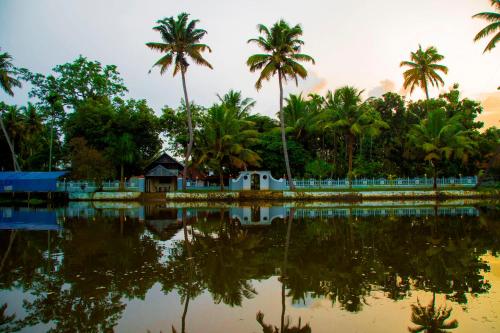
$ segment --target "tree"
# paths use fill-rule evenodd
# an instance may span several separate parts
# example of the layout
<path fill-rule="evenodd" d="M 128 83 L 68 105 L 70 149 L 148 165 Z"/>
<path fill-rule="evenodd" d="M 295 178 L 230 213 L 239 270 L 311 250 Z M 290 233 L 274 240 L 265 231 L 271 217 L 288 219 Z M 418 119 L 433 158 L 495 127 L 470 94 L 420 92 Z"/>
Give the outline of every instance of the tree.
<path fill-rule="evenodd" d="M 403 73 L 404 79 L 403 87 L 406 89 L 410 88 L 410 93 L 412 93 L 417 85 L 425 91 L 427 100 L 429 100 L 428 84 L 438 87 L 445 84 L 438 72 L 441 72 L 447 74 L 449 69 L 445 66 L 437 63 L 444 59 L 444 56 L 440 55 L 434 46 L 429 47 L 424 51 L 419 44 L 419 49 L 415 52 L 411 52 L 410 61 L 402 61 L 400 67 L 406 66 L 410 68 Z"/>
<path fill-rule="evenodd" d="M 92 61 L 81 55 L 73 61 L 55 66 L 52 71 L 55 73 L 46 76 L 38 73 L 32 73 L 26 69 L 19 69 L 23 79 L 30 82 L 33 86 L 28 96 L 38 99 L 39 105 L 47 110 L 51 110 L 53 98 L 57 96 L 62 105 L 75 109 L 82 103 L 90 99 L 98 99 L 107 98 L 111 100 L 115 97 L 123 96 L 127 91 L 116 65 L 107 65 L 103 66 L 99 61 Z"/>
<path fill-rule="evenodd" d="M 473 18 L 480 18 L 490 22 L 487 26 L 474 36 L 474 41 L 476 42 L 492 34 L 492 38 L 486 46 L 483 53 L 490 51 L 495 48 L 496 44 L 500 39 L 500 0 L 490 0 L 493 7 L 496 11 L 494 12 L 482 12 L 474 15 Z"/>
<path fill-rule="evenodd" d="M 421 120 L 419 124 L 414 125 L 409 134 L 410 142 L 424 153 L 424 160 L 430 162 L 433 168 L 433 188 L 437 190 L 437 179 L 439 163 L 446 159 L 456 158 L 466 162 L 474 150 L 477 145 L 469 136 L 469 132 L 464 129 L 459 120 L 459 116 L 448 118 L 445 110 L 441 108 L 437 108 L 430 111 L 427 118 Z"/>
<path fill-rule="evenodd" d="M 191 155 L 194 139 L 193 128 L 189 100 L 186 85 L 185 75 L 189 66 L 188 57 L 193 60 L 196 64 L 208 67 L 212 69 L 212 65 L 208 61 L 203 58 L 202 53 L 207 50 L 211 53 L 211 49 L 205 44 L 200 43 L 201 39 L 208 33 L 202 29 L 197 29 L 196 25 L 200 20 L 192 20 L 188 22 L 188 13 L 180 13 L 177 18 L 171 17 L 156 21 L 158 25 L 152 29 L 159 32 L 163 42 L 151 42 L 146 44 L 150 49 L 165 53 L 153 66 L 160 67 L 160 74 L 162 74 L 174 63 L 174 69 L 173 73 L 174 77 L 179 71 L 181 73 L 184 96 L 187 112 L 187 122 L 188 126 L 189 140 L 185 154 L 185 159 L 182 186 L 184 191 L 186 188 L 186 181 L 189 159 Z"/>
<path fill-rule="evenodd" d="M 125 164 L 131 163 L 135 160 L 136 150 L 132 137 L 129 133 L 125 133 L 117 137 L 113 136 L 108 137 L 109 142 L 108 153 L 110 160 L 114 160 L 119 164 L 120 168 L 120 189 L 124 191 L 124 168 Z"/>
<path fill-rule="evenodd" d="M 80 137 L 72 139 L 69 143 L 69 146 L 71 150 L 71 162 L 72 168 L 71 177 L 77 179 L 94 179 L 99 183 L 106 179 L 112 179 L 115 174 L 113 166 L 109 160 L 105 158 L 103 154 L 94 148 L 88 146 L 86 140 Z"/>
<path fill-rule="evenodd" d="M 323 128 L 333 128 L 339 130 L 344 134 L 348 152 L 348 176 L 351 187 L 352 185 L 352 178 L 354 146 L 356 142 L 356 138 L 364 134 L 374 137 L 380 134 L 381 129 L 388 128 L 387 123 L 382 120 L 379 114 L 368 101 L 362 102 L 361 97 L 362 92 L 353 87 L 346 86 L 336 90 L 333 95 L 330 108 L 325 110 L 326 116 L 319 121 L 329 121 Z"/>
<path fill-rule="evenodd" d="M 234 167 L 240 170 L 245 169 L 249 166 L 259 166 L 261 159 L 259 155 L 249 147 L 253 145 L 257 140 L 258 132 L 249 128 L 254 124 L 246 119 L 240 119 L 238 110 L 234 108 L 229 108 L 223 105 L 215 105 L 209 109 L 203 124 L 195 150 L 197 155 L 196 164 L 203 165 L 217 172 L 220 177 L 220 186 L 222 191 L 224 187 L 223 177 L 224 171 Z"/>
<path fill-rule="evenodd" d="M 242 91 L 236 91 L 231 89 L 231 90 L 222 96 L 218 95 L 217 96 L 220 102 L 227 108 L 236 110 L 236 117 L 240 119 L 248 117 L 250 114 L 251 109 L 255 107 L 256 102 L 251 98 L 243 98 L 241 92 Z"/>
<path fill-rule="evenodd" d="M 287 175 L 291 190 L 295 190 L 295 186 L 293 182 L 288 154 L 285 130 L 285 122 L 283 112 L 283 82 L 291 79 L 298 83 L 298 78 L 306 78 L 308 74 L 307 71 L 299 62 L 310 62 L 314 64 L 314 60 L 311 56 L 301 53 L 301 48 L 304 43 L 300 38 L 302 34 L 302 29 L 299 24 L 292 27 L 284 20 L 280 20 L 273 25 L 270 29 L 261 23 L 256 27 L 262 36 L 248 40 L 249 43 L 255 43 L 266 53 L 262 54 L 254 54 L 248 58 L 247 63 L 251 72 L 260 71 L 260 75 L 255 85 L 257 90 L 261 89 L 263 80 L 271 80 L 269 79 L 277 73 L 280 93 L 279 102 L 279 110 L 283 151 Z"/>
<path fill-rule="evenodd" d="M 12 90 L 13 87 L 21 87 L 21 82 L 14 77 L 14 67 L 11 62 L 12 57 L 8 53 L 4 52 L 5 53 L 0 53 L 0 85 L 2 90 L 13 97 L 14 94 Z M 0 126 L 2 127 L 2 131 L 8 144 L 11 154 L 13 161 L 14 170 L 20 171 L 20 168 L 16 158 L 15 152 L 10 140 L 3 122 L 2 117 L 0 117 Z"/>
<path fill-rule="evenodd" d="M 11 62 L 12 58 L 8 53 L 4 52 L 5 53 L 0 53 L 0 85 L 3 91 L 11 96 L 15 95 L 12 89 L 14 87 L 21 87 L 21 82 L 14 77 L 15 73 L 14 69 L 15 69 Z"/>

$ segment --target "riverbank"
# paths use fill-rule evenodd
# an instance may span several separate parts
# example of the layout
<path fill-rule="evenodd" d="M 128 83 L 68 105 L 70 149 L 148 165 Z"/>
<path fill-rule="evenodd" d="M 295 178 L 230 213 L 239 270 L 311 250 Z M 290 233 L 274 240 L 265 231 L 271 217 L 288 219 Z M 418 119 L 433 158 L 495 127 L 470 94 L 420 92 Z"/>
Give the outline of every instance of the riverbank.
<path fill-rule="evenodd" d="M 85 193 L 70 193 L 68 198 L 72 201 L 131 201 L 154 202 L 192 202 L 201 201 L 230 202 L 234 201 L 253 202 L 265 200 L 270 201 L 314 201 L 318 200 L 337 201 L 387 200 L 407 200 L 424 199 L 441 200 L 457 198 L 500 198 L 500 191 L 492 189 L 490 190 L 453 190 L 436 191 L 430 190 L 395 190 L 385 191 L 381 190 L 375 191 L 294 191 L 231 191 L 221 192 L 217 191 L 195 192 L 142 193 L 138 192 L 107 192 Z"/>

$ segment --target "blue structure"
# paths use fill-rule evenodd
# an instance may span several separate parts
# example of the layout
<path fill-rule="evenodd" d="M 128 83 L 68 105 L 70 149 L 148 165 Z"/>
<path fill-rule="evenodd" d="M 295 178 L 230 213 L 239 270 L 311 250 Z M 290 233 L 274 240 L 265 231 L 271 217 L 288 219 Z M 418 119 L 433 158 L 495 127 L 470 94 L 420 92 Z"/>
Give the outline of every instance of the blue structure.
<path fill-rule="evenodd" d="M 62 228 L 57 221 L 57 216 L 55 211 L 44 209 L 35 209 L 23 208 L 19 209 L 0 207 L 0 230 L 14 230 L 18 229 L 27 230 L 61 230 Z"/>
<path fill-rule="evenodd" d="M 0 172 L 0 193 L 25 192 L 57 192 L 57 179 L 68 173 L 64 171 L 48 172 L 13 172 Z"/>

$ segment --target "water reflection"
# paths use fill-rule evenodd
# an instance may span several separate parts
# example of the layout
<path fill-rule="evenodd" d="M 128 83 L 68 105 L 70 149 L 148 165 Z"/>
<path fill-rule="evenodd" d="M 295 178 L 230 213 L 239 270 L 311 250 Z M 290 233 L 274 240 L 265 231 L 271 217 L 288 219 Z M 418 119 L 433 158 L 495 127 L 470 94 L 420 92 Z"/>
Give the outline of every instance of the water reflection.
<path fill-rule="evenodd" d="M 415 325 L 408 328 L 409 332 L 416 333 L 422 332 L 427 333 L 445 333 L 451 330 L 458 328 L 458 321 L 455 319 L 449 319 L 452 312 L 452 308 L 446 305 L 440 305 L 436 310 L 435 299 L 435 293 L 433 293 L 433 300 L 427 305 L 422 305 L 418 299 L 416 304 L 411 305 L 412 312 L 411 317 L 411 322 Z"/>
<path fill-rule="evenodd" d="M 497 254 L 499 243 L 498 211 L 494 208 L 477 206 L 445 207 L 324 207 L 303 208 L 263 206 L 251 209 L 249 215 L 246 207 L 214 208 L 198 208 L 132 205 L 94 208 L 80 205 L 53 210 L 58 230 L 0 230 L 0 288 L 3 292 L 0 314 L 0 331 L 22 331 L 41 324 L 43 332 L 111 331 L 119 324 L 129 303 L 133 300 L 145 300 L 148 292 L 158 283 L 165 296 L 176 292 L 181 309 L 177 316 L 181 322 L 173 321 L 167 326 L 185 333 L 197 318 L 188 316 L 190 304 L 204 294 L 209 294 L 214 303 L 231 307 L 242 307 L 248 300 L 273 297 L 257 293 L 260 282 L 277 276 L 280 283 L 281 306 L 280 323 L 273 324 L 263 312 L 253 313 L 255 327 L 267 332 L 310 332 L 314 322 L 304 324 L 300 316 L 287 316 L 287 304 L 305 304 L 308 299 L 326 299 L 343 310 L 354 313 L 363 311 L 371 294 L 380 291 L 389 299 L 405 302 L 414 290 L 444 295 L 450 304 L 466 306 L 470 297 L 487 294 L 492 285 L 483 277 L 490 265 L 481 257 L 488 253 Z M 458 323 L 451 319 L 452 305 L 435 306 L 434 299 L 431 305 L 413 304 L 410 331 L 435 332 L 452 329 Z M 11 290 L 20 291 L 25 299 L 20 310 L 12 296 L 8 297 Z M 398 212 L 411 212 L 404 218 Z M 17 210 L 10 207 L 10 217 Z M 358 213 L 371 210 L 377 213 Z"/>

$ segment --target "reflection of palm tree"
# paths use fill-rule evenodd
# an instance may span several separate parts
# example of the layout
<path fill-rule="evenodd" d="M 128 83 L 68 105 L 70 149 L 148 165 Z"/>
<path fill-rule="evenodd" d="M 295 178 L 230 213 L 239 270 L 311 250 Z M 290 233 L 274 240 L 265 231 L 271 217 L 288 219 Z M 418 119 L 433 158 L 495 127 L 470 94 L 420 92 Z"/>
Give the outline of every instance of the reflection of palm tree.
<path fill-rule="evenodd" d="M 11 325 L 13 325 L 15 318 L 15 314 L 11 315 L 10 316 L 5 314 L 5 312 L 7 308 L 7 303 L 6 303 L 1 306 L 0 307 L 0 331 L 3 332 L 13 332 L 18 331 Z"/>
<path fill-rule="evenodd" d="M 304 325 L 306 326 L 301 326 L 301 320 L 299 317 L 299 322 L 297 327 L 290 327 L 290 322 L 288 317 L 284 325 L 281 330 L 282 333 L 310 333 L 312 332 L 310 327 L 309 324 Z M 280 332 L 277 327 L 265 323 L 264 320 L 264 315 L 260 310 L 257 314 L 256 318 L 257 322 L 261 325 L 263 329 L 263 333 L 278 333 Z"/>
<path fill-rule="evenodd" d="M 282 284 L 281 293 L 282 310 L 281 315 L 281 326 L 280 330 L 276 327 L 264 323 L 264 314 L 259 311 L 256 316 L 257 322 L 261 325 L 263 329 L 263 333 L 310 333 L 311 331 L 309 324 L 304 325 L 306 326 L 301 327 L 301 319 L 299 316 L 298 327 L 293 327 L 295 326 L 290 327 L 290 319 L 288 316 L 285 320 L 286 305 L 285 302 L 286 301 L 285 296 L 286 296 L 285 289 L 285 282 L 287 278 L 288 253 L 290 241 L 291 231 L 291 227 L 294 216 L 295 210 L 294 208 L 291 208 L 289 215 L 286 238 L 286 242 L 285 249 L 284 258 L 280 280 Z"/>
<path fill-rule="evenodd" d="M 411 304 L 412 311 L 411 320 L 413 324 L 418 325 L 414 327 L 408 327 L 409 332 L 416 333 L 420 332 L 429 333 L 445 333 L 458 327 L 458 321 L 455 319 L 448 321 L 452 311 L 452 308 L 445 305 L 435 308 L 435 293 L 433 293 L 433 300 L 426 306 L 421 304 L 417 298 L 417 304 Z"/>

